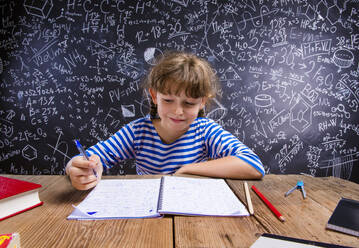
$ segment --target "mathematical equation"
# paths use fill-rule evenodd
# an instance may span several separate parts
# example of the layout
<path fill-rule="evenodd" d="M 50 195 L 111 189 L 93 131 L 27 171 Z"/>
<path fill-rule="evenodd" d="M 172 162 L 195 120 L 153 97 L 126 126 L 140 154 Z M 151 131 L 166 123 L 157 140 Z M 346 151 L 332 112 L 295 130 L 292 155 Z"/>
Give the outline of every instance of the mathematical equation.
<path fill-rule="evenodd" d="M 267 0 L 237 1 L 203 0 L 199 1 L 177 0 L 142 0 L 138 1 L 116 0 L 63 0 L 56 3 L 48 0 L 39 2 L 10 0 L 0 2 L 1 23 L 0 28 L 0 173 L 31 174 L 64 174 L 64 168 L 71 157 L 78 154 L 72 140 L 77 138 L 87 147 L 110 136 L 128 122 L 149 114 L 149 96 L 141 86 L 147 71 L 154 63 L 154 58 L 168 50 L 186 50 L 204 58 L 212 64 L 222 85 L 213 104 L 206 111 L 206 116 L 218 122 L 256 152 L 263 159 L 266 173 L 300 173 L 315 176 L 336 176 L 358 182 L 358 158 L 359 114 L 359 3 L 353 0 L 339 1 L 271 1 Z M 108 174 L 135 174 L 133 162 L 123 161 Z"/>

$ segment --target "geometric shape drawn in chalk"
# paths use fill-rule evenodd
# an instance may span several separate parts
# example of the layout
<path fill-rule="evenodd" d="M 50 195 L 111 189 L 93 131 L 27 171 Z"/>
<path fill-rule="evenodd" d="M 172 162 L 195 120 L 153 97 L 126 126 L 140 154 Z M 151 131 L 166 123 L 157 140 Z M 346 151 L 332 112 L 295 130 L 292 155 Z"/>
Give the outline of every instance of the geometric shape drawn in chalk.
<path fill-rule="evenodd" d="M 301 133 L 302 132 L 312 124 L 312 109 L 310 105 L 301 97 L 300 96 L 298 100 L 296 103 L 290 110 L 290 125 L 296 130 Z"/>
<path fill-rule="evenodd" d="M 220 81 L 231 80 L 240 80 L 242 79 L 234 69 L 231 66 L 221 75 L 220 80 Z"/>
<path fill-rule="evenodd" d="M 305 14 L 310 21 L 314 20 L 315 16 L 315 9 L 309 4 L 307 7 Z"/>
<path fill-rule="evenodd" d="M 338 50 L 334 52 L 333 59 L 333 63 L 339 67 L 340 68 L 339 71 L 343 68 L 347 68 L 354 64 L 354 56 L 352 52 L 346 49 L 338 49 Z"/>
<path fill-rule="evenodd" d="M 255 106 L 260 107 L 268 107 L 272 105 L 272 97 L 270 95 L 264 94 L 260 94 L 256 96 L 255 97 Z"/>
<path fill-rule="evenodd" d="M 264 129 L 263 124 L 259 117 L 258 117 L 255 123 L 254 128 L 257 132 L 266 138 L 268 138 L 268 137 Z"/>
<path fill-rule="evenodd" d="M 217 108 L 215 109 L 214 109 L 206 115 L 206 117 L 211 119 L 217 122 L 218 121 L 220 121 L 227 113 L 227 109 L 225 108 Z"/>
<path fill-rule="evenodd" d="M 148 91 L 144 91 L 143 95 L 145 96 L 141 99 L 141 102 L 136 100 L 135 101 L 136 103 L 140 105 L 140 111 L 142 116 L 146 116 L 150 111 L 150 103 L 151 101 L 149 96 L 147 92 Z"/>
<path fill-rule="evenodd" d="M 51 10 L 53 6 L 52 0 L 45 0 L 39 1 L 29 0 L 25 0 L 24 7 L 27 13 L 44 19 L 45 17 L 46 19 Z"/>
<path fill-rule="evenodd" d="M 323 1 L 320 1 L 317 5 L 316 7 L 317 11 L 316 11 L 318 16 L 318 20 L 324 20 L 324 17 L 328 16 L 327 15 L 327 10 L 328 12 L 326 4 L 323 3 Z"/>
<path fill-rule="evenodd" d="M 227 108 L 226 108 L 215 98 L 213 98 L 213 102 L 219 107 L 213 108 L 207 115 L 206 113 L 206 117 L 211 119 L 215 121 L 219 121 L 226 116 L 227 112 Z"/>
<path fill-rule="evenodd" d="M 33 147 L 30 145 L 26 145 L 22 150 L 22 156 L 28 160 L 30 161 L 37 158 L 37 150 Z"/>
<path fill-rule="evenodd" d="M 99 58 L 110 58 L 114 57 L 115 53 L 113 50 L 106 46 L 102 44 L 97 42 L 97 41 L 90 39 L 90 44 L 89 49 L 91 53 L 91 55 L 96 55 L 98 59 Z"/>
<path fill-rule="evenodd" d="M 158 56 L 163 54 L 161 50 L 157 48 L 151 47 L 148 48 L 147 47 L 144 53 L 144 58 L 147 63 L 151 65 L 155 65 L 155 58 L 158 57 Z"/>
<path fill-rule="evenodd" d="M 332 176 L 348 180 L 350 179 L 352 172 L 353 164 L 353 160 L 351 159 L 344 159 L 348 156 L 343 156 L 345 157 L 334 157 L 332 161 Z"/>
<path fill-rule="evenodd" d="M 134 117 L 135 115 L 135 106 L 133 105 L 121 105 L 122 113 L 123 116 L 126 117 Z"/>
<path fill-rule="evenodd" d="M 332 24 L 330 25 L 335 25 L 338 21 L 340 18 L 340 8 L 339 10 L 338 6 L 334 5 L 328 8 L 327 16 L 326 16 L 329 21 Z"/>
<path fill-rule="evenodd" d="M 351 178 L 353 166 L 358 162 L 359 158 L 359 152 L 342 156 L 336 156 L 334 152 L 333 154 L 333 158 L 328 160 L 321 161 L 319 165 L 320 169 L 324 169 L 328 172 L 328 169 L 332 168 L 332 176 L 348 180 Z M 327 176 L 329 174 L 327 173 L 326 173 Z"/>

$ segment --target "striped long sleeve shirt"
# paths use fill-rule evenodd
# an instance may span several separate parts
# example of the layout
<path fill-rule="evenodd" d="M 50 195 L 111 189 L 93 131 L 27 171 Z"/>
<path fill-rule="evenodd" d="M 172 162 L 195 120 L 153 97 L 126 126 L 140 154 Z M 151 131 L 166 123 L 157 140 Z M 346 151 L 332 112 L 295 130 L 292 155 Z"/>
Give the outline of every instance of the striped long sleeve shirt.
<path fill-rule="evenodd" d="M 225 130 L 218 124 L 212 120 L 207 118 L 197 118 L 190 126 L 186 133 L 170 145 L 163 142 L 157 132 L 149 116 L 147 116 L 136 120 L 124 126 L 106 141 L 102 141 L 91 147 L 87 151 L 90 155 L 96 154 L 100 157 L 104 167 L 110 167 L 114 165 L 119 161 L 127 159 L 136 159 L 136 170 L 138 175 L 149 174 L 171 174 L 176 172 L 181 166 L 192 163 L 196 163 L 228 156 L 235 156 L 243 160 L 260 172 L 263 176 L 265 174 L 263 166 L 258 156 L 250 149 L 229 132 Z"/>

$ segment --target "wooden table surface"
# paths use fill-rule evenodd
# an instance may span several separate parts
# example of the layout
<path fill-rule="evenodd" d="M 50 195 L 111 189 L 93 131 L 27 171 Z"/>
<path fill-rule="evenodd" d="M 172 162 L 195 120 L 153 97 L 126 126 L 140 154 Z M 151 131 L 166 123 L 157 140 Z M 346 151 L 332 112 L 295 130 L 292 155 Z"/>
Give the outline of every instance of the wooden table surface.
<path fill-rule="evenodd" d="M 40 199 L 44 201 L 43 205 L 0 222 L 0 234 L 15 232 L 20 232 L 21 248 L 34 247 L 176 247 L 250 247 L 263 232 L 354 247 L 359 247 L 359 238 L 349 235 L 325 229 L 325 225 L 341 197 L 359 200 L 359 184 L 332 177 L 316 178 L 300 175 L 267 175 L 261 180 L 247 180 L 249 187 L 254 184 L 280 212 L 287 220 L 281 223 L 252 190 L 250 190 L 255 214 L 249 217 L 212 217 L 166 216 L 162 218 L 146 219 L 129 219 L 85 221 L 67 220 L 66 218 L 73 210 L 72 205 L 78 205 L 90 191 L 78 191 L 72 188 L 66 176 L 42 176 L 2 175 L 14 178 L 21 179 L 41 184 Z M 243 184 L 243 180 L 226 180 L 241 201 L 246 205 L 246 201 Z M 301 192 L 297 190 L 285 198 L 284 193 L 297 184 L 297 180 L 303 180 L 307 194 L 307 198 L 303 200 Z M 159 176 L 106 176 L 105 178 L 153 178 Z"/>

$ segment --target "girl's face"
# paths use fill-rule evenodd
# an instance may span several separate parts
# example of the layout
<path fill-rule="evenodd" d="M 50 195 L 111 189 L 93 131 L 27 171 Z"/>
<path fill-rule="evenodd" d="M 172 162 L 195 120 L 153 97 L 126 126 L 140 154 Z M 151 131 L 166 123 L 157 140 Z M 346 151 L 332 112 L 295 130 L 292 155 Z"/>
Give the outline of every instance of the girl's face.
<path fill-rule="evenodd" d="M 187 97 L 183 90 L 179 96 L 175 95 L 171 95 L 163 94 L 152 89 L 149 90 L 149 91 L 153 101 L 157 106 L 157 111 L 159 116 L 161 120 L 160 123 L 161 127 L 165 129 L 170 132 L 183 132 L 187 131 L 190 125 L 197 117 L 200 110 L 204 108 L 206 100 L 205 98 L 193 98 Z"/>

